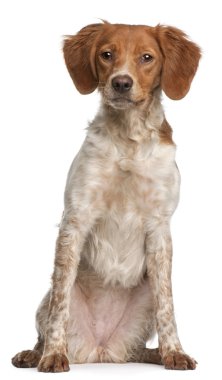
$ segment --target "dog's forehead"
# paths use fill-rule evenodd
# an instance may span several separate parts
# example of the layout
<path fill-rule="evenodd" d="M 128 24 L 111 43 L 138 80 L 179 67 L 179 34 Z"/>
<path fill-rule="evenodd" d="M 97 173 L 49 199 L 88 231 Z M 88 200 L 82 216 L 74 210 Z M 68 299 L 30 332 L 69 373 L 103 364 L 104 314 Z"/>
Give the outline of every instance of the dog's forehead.
<path fill-rule="evenodd" d="M 136 25 L 114 24 L 109 24 L 104 27 L 99 43 L 100 46 L 108 44 L 113 44 L 118 46 L 123 45 L 125 48 L 130 47 L 141 49 L 139 48 L 146 48 L 150 47 L 154 49 L 158 49 L 158 43 L 155 36 L 154 28 L 149 26 Z"/>

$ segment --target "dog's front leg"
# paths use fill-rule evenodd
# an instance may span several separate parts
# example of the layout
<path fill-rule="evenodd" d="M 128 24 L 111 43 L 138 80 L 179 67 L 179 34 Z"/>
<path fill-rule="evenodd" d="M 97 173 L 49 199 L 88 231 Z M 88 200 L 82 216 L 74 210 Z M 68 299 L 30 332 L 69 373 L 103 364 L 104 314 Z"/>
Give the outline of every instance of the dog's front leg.
<path fill-rule="evenodd" d="M 172 253 L 172 246 L 169 223 L 158 223 L 153 230 L 149 233 L 146 241 L 147 257 L 147 269 L 153 291 L 155 306 L 157 331 L 159 340 L 159 349 L 163 363 L 167 369 L 179 369 L 183 370 L 188 369 L 194 369 L 197 362 L 184 353 L 177 333 L 177 329 L 174 314 L 171 279 Z"/>
<path fill-rule="evenodd" d="M 69 365 L 67 356 L 66 328 L 69 316 L 70 291 L 77 274 L 77 270 L 80 258 L 80 254 L 84 243 L 87 232 L 91 225 L 90 223 L 90 219 L 82 221 L 79 217 L 70 217 L 65 221 L 63 220 L 57 241 L 56 248 L 54 271 L 52 278 L 52 285 L 49 309 L 48 321 L 45 336 L 45 343 L 43 355 L 38 367 L 38 370 L 44 372 L 60 372 L 69 370 Z"/>

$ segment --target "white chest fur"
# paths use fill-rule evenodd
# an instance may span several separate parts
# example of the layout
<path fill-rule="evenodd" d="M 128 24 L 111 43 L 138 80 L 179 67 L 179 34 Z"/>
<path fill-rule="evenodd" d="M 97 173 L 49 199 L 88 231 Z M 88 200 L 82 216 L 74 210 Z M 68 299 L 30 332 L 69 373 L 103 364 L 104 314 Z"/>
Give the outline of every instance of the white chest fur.
<path fill-rule="evenodd" d="M 94 207 L 99 216 L 89 233 L 83 250 L 82 255 L 105 282 L 114 285 L 120 284 L 125 287 L 137 286 L 143 277 L 146 270 L 145 239 L 147 231 L 147 225 L 152 226 L 158 218 L 170 218 L 177 204 L 179 189 L 179 176 L 174 160 L 176 146 L 159 143 L 158 134 L 152 126 L 144 130 L 140 125 L 141 135 L 137 136 L 140 141 L 131 141 L 126 137 L 118 137 L 119 131 L 114 129 L 107 132 L 106 125 L 97 118 L 89 131 L 88 136 L 79 154 L 72 165 L 67 182 L 66 195 L 66 202 L 69 207 L 71 202 L 75 209 L 85 209 Z M 91 214 L 95 211 L 91 209 Z"/>
<path fill-rule="evenodd" d="M 175 199 L 174 182 L 175 166 L 168 158 L 174 154 L 174 147 L 164 152 L 165 146 L 162 152 L 158 152 L 154 149 L 150 155 L 143 160 L 135 158 L 121 158 L 109 162 L 110 175 L 102 185 L 102 202 L 105 206 L 103 214 L 89 235 L 84 251 L 84 256 L 98 274 L 103 278 L 105 283 L 116 285 L 120 284 L 125 287 L 132 287 L 137 285 L 143 277 L 146 269 L 145 241 L 147 220 L 151 223 L 154 218 L 171 211 L 174 207 Z M 104 173 L 106 170 L 106 165 L 104 164 Z"/>

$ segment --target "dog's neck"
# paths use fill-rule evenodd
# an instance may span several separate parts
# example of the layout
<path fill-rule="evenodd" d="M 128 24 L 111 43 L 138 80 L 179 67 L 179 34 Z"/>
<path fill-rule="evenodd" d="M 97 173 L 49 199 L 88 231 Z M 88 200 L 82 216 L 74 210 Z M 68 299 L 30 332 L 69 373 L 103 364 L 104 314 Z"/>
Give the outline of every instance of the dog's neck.
<path fill-rule="evenodd" d="M 158 90 L 152 97 L 149 104 L 131 107 L 124 109 L 115 109 L 110 106 L 106 104 L 102 101 L 101 107 L 95 119 L 95 123 L 93 122 L 91 127 L 100 125 L 101 127 L 106 129 L 108 133 L 111 132 L 112 136 L 125 141 L 129 139 L 136 142 L 141 142 L 150 138 L 152 132 L 156 132 L 160 129 L 164 119 L 164 114 L 160 99 L 160 93 Z"/>

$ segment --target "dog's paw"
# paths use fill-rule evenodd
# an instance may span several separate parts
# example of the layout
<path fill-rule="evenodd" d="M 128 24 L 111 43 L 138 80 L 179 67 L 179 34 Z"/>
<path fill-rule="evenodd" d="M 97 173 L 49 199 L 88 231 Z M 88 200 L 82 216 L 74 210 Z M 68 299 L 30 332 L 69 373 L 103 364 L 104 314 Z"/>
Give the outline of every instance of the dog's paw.
<path fill-rule="evenodd" d="M 23 351 L 15 355 L 12 359 L 12 363 L 15 367 L 22 368 L 32 368 L 37 367 L 39 362 L 41 358 L 41 356 L 39 352 L 35 350 L 25 350 L 27 351 Z"/>
<path fill-rule="evenodd" d="M 165 356 L 162 360 L 164 365 L 166 369 L 179 370 L 194 370 L 196 367 L 197 362 L 195 360 L 184 353 L 178 352 L 174 351 L 176 352 L 171 352 Z"/>
<path fill-rule="evenodd" d="M 69 371 L 69 363 L 67 357 L 63 354 L 59 354 L 58 352 L 57 354 L 53 354 L 45 356 L 42 357 L 38 366 L 38 371 L 43 372 L 64 372 Z"/>

